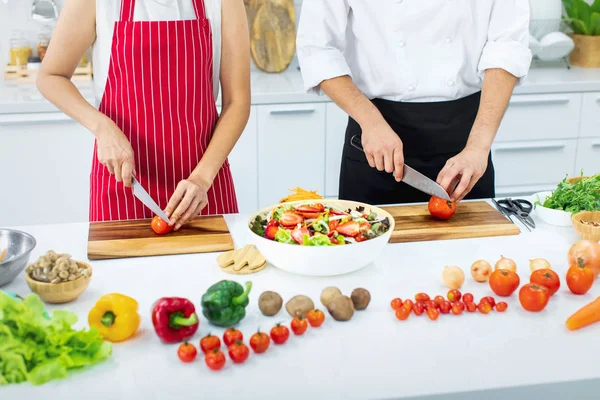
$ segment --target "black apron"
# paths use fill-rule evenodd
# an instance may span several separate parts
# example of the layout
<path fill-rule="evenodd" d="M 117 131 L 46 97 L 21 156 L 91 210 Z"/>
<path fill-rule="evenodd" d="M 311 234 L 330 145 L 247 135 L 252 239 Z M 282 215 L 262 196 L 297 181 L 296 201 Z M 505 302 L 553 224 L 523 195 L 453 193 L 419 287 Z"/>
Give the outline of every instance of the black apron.
<path fill-rule="evenodd" d="M 478 112 L 481 92 L 455 101 L 421 103 L 395 102 L 376 98 L 372 101 L 389 125 L 399 136 L 403 142 L 405 163 L 435 181 L 446 162 L 464 149 Z M 350 200 L 379 205 L 421 202 L 428 202 L 431 196 L 417 190 L 402 182 L 397 182 L 392 174 L 370 167 L 364 153 L 350 145 L 350 140 L 355 135 L 361 135 L 361 128 L 355 120 L 349 118 L 345 139 L 340 176 L 339 199 Z M 490 152 L 487 170 L 465 199 L 486 198 L 495 198 L 495 175 Z"/>

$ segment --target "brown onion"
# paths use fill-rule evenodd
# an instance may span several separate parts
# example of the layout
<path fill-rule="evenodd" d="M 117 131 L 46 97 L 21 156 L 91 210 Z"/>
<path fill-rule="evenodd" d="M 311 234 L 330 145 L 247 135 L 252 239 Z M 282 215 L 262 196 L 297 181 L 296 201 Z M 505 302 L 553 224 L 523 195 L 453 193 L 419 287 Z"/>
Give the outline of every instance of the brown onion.
<path fill-rule="evenodd" d="M 442 279 L 444 283 L 448 288 L 453 289 L 459 289 L 462 285 L 464 283 L 465 277 L 464 273 L 461 268 L 454 266 L 446 266 L 443 271 L 442 275 Z"/>
<path fill-rule="evenodd" d="M 492 267 L 487 261 L 483 260 L 479 260 L 472 264 L 471 269 L 471 274 L 474 280 L 481 283 L 488 281 L 490 276 L 492 272 Z"/>

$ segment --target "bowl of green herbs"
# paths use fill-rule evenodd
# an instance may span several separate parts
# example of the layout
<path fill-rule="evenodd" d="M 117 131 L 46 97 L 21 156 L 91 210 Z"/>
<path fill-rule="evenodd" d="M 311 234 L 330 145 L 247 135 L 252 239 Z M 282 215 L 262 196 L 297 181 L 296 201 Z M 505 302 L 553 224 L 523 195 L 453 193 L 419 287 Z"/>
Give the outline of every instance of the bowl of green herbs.
<path fill-rule="evenodd" d="M 536 213 L 541 220 L 549 224 L 559 226 L 572 226 L 571 217 L 576 214 L 582 211 L 600 211 L 600 174 L 596 175 L 587 177 L 582 176 L 578 179 L 568 178 L 563 179 L 554 191 L 537 193 L 533 197 Z"/>

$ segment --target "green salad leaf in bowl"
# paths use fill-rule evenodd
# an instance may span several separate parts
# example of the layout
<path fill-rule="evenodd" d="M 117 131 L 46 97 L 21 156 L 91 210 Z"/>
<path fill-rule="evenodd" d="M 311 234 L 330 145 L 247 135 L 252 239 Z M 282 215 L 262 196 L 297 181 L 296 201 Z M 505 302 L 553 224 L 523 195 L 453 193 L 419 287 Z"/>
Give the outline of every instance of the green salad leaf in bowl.
<path fill-rule="evenodd" d="M 589 177 L 582 177 L 578 181 L 571 183 L 566 178 L 558 184 L 557 189 L 553 191 L 551 195 L 544 200 L 543 203 L 538 200 L 535 204 L 540 205 L 546 208 L 565 211 L 574 214 L 583 211 L 595 211 L 600 210 L 600 174 Z"/>

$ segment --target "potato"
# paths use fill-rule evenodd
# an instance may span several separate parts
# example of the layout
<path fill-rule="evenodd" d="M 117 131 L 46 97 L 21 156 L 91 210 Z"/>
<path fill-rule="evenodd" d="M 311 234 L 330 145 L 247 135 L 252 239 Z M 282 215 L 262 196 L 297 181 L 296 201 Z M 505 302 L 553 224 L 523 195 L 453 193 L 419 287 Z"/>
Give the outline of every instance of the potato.
<path fill-rule="evenodd" d="M 351 297 L 355 310 L 362 310 L 366 309 L 370 302 L 371 298 L 369 291 L 363 288 L 357 288 L 352 292 Z"/>
<path fill-rule="evenodd" d="M 305 317 L 307 313 L 315 308 L 313 301 L 309 297 L 302 295 L 295 296 L 286 303 L 286 309 L 289 314 L 293 317 L 300 316 Z"/>
<path fill-rule="evenodd" d="M 277 314 L 281 310 L 283 303 L 281 296 L 277 293 L 272 291 L 264 291 L 260 296 L 258 301 L 261 312 L 266 316 L 273 316 Z"/>
<path fill-rule="evenodd" d="M 354 305 L 350 297 L 343 296 L 336 296 L 329 304 L 327 308 L 332 317 L 337 321 L 347 321 L 351 319 L 353 315 L 355 310 Z"/>
<path fill-rule="evenodd" d="M 327 308 L 329 304 L 334 298 L 342 295 L 342 292 L 336 287 L 326 287 L 322 292 L 320 298 L 321 303 Z"/>

